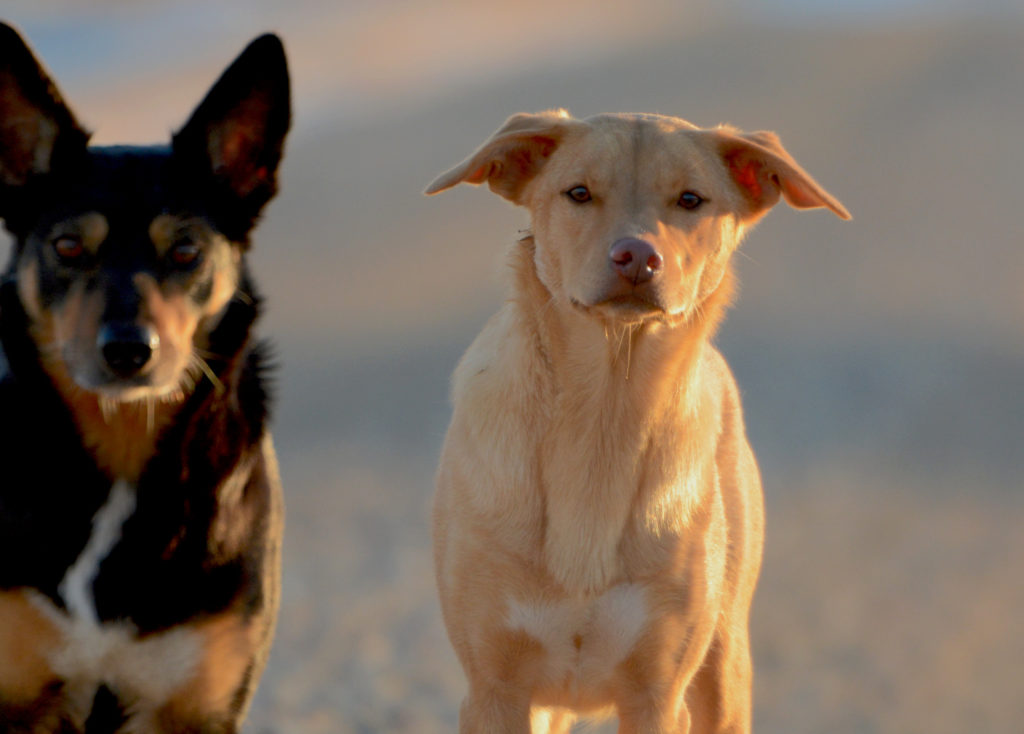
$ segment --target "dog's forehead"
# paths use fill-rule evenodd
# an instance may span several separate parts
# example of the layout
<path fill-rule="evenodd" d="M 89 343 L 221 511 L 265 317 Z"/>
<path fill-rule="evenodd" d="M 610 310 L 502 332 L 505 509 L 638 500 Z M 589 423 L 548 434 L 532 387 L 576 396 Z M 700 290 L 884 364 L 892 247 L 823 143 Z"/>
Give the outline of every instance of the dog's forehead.
<path fill-rule="evenodd" d="M 664 115 L 636 113 L 600 114 L 582 120 L 576 135 L 569 137 L 569 148 L 574 141 L 580 147 L 590 150 L 597 158 L 620 155 L 641 157 L 660 156 L 675 153 L 690 156 L 699 155 L 701 151 L 700 141 L 704 130 L 683 119 Z"/>
<path fill-rule="evenodd" d="M 52 176 L 43 179 L 27 201 L 37 227 L 48 228 L 59 222 L 75 218 L 89 212 L 95 212 L 110 220 L 128 224 L 152 218 L 170 203 L 170 176 L 169 153 L 158 148 L 89 148 L 85 156 Z"/>
<path fill-rule="evenodd" d="M 88 159 L 80 180 L 73 182 L 83 198 L 92 198 L 98 210 L 149 212 L 165 204 L 170 193 L 170 149 L 163 147 L 137 147 L 113 146 L 89 148 Z"/>
<path fill-rule="evenodd" d="M 680 177 L 708 177 L 714 158 L 707 144 L 706 130 L 680 118 L 654 114 L 623 113 L 597 115 L 583 120 L 556 153 L 560 160 L 554 169 L 580 176 L 623 180 L 623 174 L 629 172 L 648 179 L 651 184 L 674 185 Z"/>
<path fill-rule="evenodd" d="M 187 183 L 179 180 L 171 161 L 170 149 L 166 147 L 111 146 L 107 147 L 90 147 L 79 164 L 62 173 L 39 197 L 40 217 L 38 221 L 44 231 L 62 222 L 81 222 L 85 216 L 101 216 L 107 224 L 107 230 L 114 239 L 137 239 L 138 235 L 149 232 L 155 221 L 165 219 L 170 212 L 185 220 L 203 217 L 193 204 L 194 197 L 189 195 Z"/>
<path fill-rule="evenodd" d="M 672 116 L 653 113 L 604 113 L 584 118 L 583 122 L 594 128 L 619 129 L 625 131 L 634 131 L 638 129 L 650 129 L 665 132 L 673 132 L 681 130 L 699 130 L 700 128 L 687 120 Z"/>

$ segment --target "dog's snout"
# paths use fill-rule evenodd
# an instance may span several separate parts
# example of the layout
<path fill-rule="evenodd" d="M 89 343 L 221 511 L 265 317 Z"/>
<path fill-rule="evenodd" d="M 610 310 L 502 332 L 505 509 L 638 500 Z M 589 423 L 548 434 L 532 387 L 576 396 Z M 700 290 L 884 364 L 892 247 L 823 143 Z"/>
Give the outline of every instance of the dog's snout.
<path fill-rule="evenodd" d="M 609 254 L 612 266 L 622 277 L 636 284 L 650 281 L 662 267 L 663 259 L 654 246 L 647 241 L 635 238 L 623 238 L 614 243 Z"/>
<path fill-rule="evenodd" d="M 159 347 L 159 336 L 153 329 L 139 326 L 133 323 L 107 323 L 100 331 L 97 340 L 97 344 L 107 365 L 113 373 L 122 378 L 127 378 L 139 373 L 148 364 Z"/>

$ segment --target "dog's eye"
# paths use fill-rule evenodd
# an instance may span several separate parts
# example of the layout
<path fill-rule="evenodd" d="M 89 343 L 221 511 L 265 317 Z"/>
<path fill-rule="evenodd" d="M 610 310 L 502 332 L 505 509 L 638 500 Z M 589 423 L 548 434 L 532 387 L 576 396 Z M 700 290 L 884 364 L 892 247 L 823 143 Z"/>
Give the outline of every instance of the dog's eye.
<path fill-rule="evenodd" d="M 704 201 L 702 197 L 691 191 L 685 191 L 679 196 L 678 205 L 687 210 L 693 210 L 699 207 Z"/>
<path fill-rule="evenodd" d="M 172 263 L 178 266 L 186 266 L 191 265 L 196 262 L 201 252 L 200 245 L 190 241 L 183 241 L 173 246 L 169 253 L 169 257 Z"/>
<path fill-rule="evenodd" d="M 78 236 L 72 235 L 62 235 L 53 240 L 53 246 L 54 250 L 62 262 L 70 264 L 82 258 L 85 253 L 85 249 L 81 240 Z"/>
<path fill-rule="evenodd" d="M 565 192 L 569 198 L 578 203 L 585 203 L 591 201 L 592 197 L 587 187 L 582 185 L 577 185 Z"/>

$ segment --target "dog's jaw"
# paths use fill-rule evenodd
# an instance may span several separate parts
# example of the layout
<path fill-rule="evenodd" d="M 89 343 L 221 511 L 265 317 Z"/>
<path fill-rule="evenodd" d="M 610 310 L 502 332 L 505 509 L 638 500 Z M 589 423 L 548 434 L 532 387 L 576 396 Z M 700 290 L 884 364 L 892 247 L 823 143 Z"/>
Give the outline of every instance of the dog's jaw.
<path fill-rule="evenodd" d="M 574 297 L 568 299 L 569 306 L 576 312 L 600 323 L 606 328 L 616 332 L 621 329 L 630 329 L 645 328 L 649 330 L 697 328 L 706 318 L 705 303 L 694 307 L 685 305 L 669 311 L 658 304 L 645 299 L 627 296 L 621 296 L 589 305 Z"/>

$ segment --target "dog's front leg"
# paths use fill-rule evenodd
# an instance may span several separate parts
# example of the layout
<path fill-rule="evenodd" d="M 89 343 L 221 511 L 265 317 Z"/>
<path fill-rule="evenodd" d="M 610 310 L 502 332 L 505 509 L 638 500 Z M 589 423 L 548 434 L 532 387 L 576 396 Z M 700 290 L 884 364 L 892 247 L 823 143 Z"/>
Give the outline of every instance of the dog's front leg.
<path fill-rule="evenodd" d="M 684 705 L 679 712 L 672 713 L 655 706 L 651 706 L 632 711 L 620 711 L 618 733 L 623 734 L 687 734 L 690 730 L 688 712 Z"/>
<path fill-rule="evenodd" d="M 693 670 L 688 670 L 674 677 L 665 676 L 658 680 L 649 679 L 650 670 L 634 669 L 630 671 L 631 665 L 627 662 L 627 684 L 619 688 L 616 704 L 619 721 L 618 734 L 690 734 L 690 715 L 684 700 L 685 690 L 693 676 Z"/>
<path fill-rule="evenodd" d="M 689 566 L 687 575 L 671 584 L 656 586 L 648 593 L 662 612 L 651 619 L 645 633 L 617 668 L 615 680 L 615 704 L 620 721 L 619 734 L 703 734 L 708 734 L 700 725 L 703 712 L 690 710 L 688 694 L 701 669 L 708 661 L 722 607 L 720 593 L 725 558 L 709 549 L 724 547 L 725 539 L 721 524 L 712 521 L 707 528 L 704 543 L 694 545 L 689 552 Z"/>
<path fill-rule="evenodd" d="M 535 639 L 520 630 L 503 630 L 492 635 L 474 650 L 473 663 L 469 672 L 469 691 L 461 707 L 459 727 L 460 734 L 531 734 L 531 701 L 545 653 L 543 646 Z"/>
<path fill-rule="evenodd" d="M 463 702 L 460 713 L 459 728 L 460 734 L 530 734 L 530 705 L 528 700 L 519 695 L 509 695 L 509 691 L 499 691 L 491 688 L 484 690 L 471 690 Z"/>

